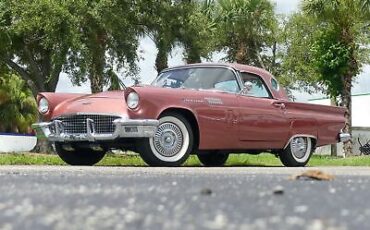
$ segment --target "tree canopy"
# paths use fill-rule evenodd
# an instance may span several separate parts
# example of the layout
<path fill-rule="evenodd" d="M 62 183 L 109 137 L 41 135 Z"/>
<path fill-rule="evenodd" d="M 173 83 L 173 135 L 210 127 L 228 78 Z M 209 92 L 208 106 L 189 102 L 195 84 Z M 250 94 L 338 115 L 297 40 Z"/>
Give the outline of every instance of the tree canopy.
<path fill-rule="evenodd" d="M 77 24 L 77 16 L 67 9 L 70 5 L 71 1 L 59 1 L 37 0 L 33 1 L 21 0 L 2 0 L 0 3 L 0 59 L 1 63 L 6 64 L 21 76 L 32 91 L 34 96 L 41 91 L 55 91 L 59 76 L 64 64 L 69 50 L 77 46 L 78 37 L 79 32 L 75 25 Z"/>
<path fill-rule="evenodd" d="M 24 0 L 3 0 L 0 4 L 0 61 L 6 64 L 20 75 L 27 83 L 34 95 L 41 91 L 55 91 L 60 74 L 63 70 L 68 73 L 75 84 L 79 84 L 90 79 L 92 92 L 102 91 L 104 85 L 109 85 L 112 70 L 119 71 L 125 66 L 130 74 L 136 74 L 136 67 L 138 39 L 137 13 L 134 1 L 116 0 L 110 1 L 88 0 L 59 0 L 55 1 L 43 0 L 28 1 Z"/>

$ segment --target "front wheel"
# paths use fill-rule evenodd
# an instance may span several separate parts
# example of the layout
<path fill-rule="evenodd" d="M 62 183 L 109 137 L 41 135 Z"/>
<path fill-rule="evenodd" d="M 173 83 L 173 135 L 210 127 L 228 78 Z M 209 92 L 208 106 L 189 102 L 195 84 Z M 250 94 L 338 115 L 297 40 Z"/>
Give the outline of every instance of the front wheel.
<path fill-rule="evenodd" d="M 229 156 L 229 154 L 227 153 L 221 153 L 217 151 L 210 151 L 212 152 L 203 153 L 199 153 L 197 156 L 200 162 L 205 166 L 212 167 L 216 167 L 223 166 L 226 162 Z"/>
<path fill-rule="evenodd" d="M 290 142 L 286 148 L 281 152 L 279 154 L 280 159 L 283 164 L 284 165 L 288 167 L 301 167 L 305 166 L 308 162 L 313 152 L 313 148 L 312 139 L 308 137 L 294 137 Z"/>
<path fill-rule="evenodd" d="M 145 162 L 150 166 L 179 166 L 183 164 L 188 158 L 193 146 L 193 132 L 191 126 L 187 120 L 182 116 L 176 113 L 172 113 L 164 116 L 159 119 L 160 123 L 154 137 L 152 138 L 143 139 L 139 144 L 138 149 L 140 155 Z"/>
<path fill-rule="evenodd" d="M 104 157 L 106 152 L 105 150 L 97 151 L 90 149 L 86 148 L 76 149 L 65 149 L 62 144 L 58 143 L 55 143 L 55 149 L 60 158 L 65 162 L 70 165 L 76 165 L 91 166 L 97 163 Z"/>

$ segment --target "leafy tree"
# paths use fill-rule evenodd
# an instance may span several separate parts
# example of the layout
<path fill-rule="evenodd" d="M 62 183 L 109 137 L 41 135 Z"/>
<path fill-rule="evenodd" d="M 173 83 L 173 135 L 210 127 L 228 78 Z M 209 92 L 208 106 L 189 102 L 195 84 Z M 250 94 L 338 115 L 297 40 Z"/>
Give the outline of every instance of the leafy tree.
<path fill-rule="evenodd" d="M 37 0 L 33 1 L 23 0 L 2 0 L 0 3 L 0 63 L 5 64 L 15 71 L 27 84 L 35 97 L 39 91 L 54 91 L 56 87 L 60 73 L 66 60 L 66 57 L 70 49 L 76 46 L 79 32 L 75 25 L 77 24 L 77 19 L 68 8 L 73 1 L 61 1 Z"/>
<path fill-rule="evenodd" d="M 302 90 L 312 93 L 315 91 L 326 91 L 319 82 L 318 74 L 313 65 L 308 64 L 313 59 L 313 55 L 310 51 L 310 47 L 316 37 L 307 35 L 313 35 L 316 30 L 314 20 L 299 13 L 292 15 L 286 23 L 283 26 L 282 34 L 284 42 L 282 44 L 286 49 L 283 55 L 282 62 L 282 73 L 279 81 L 291 89 Z"/>
<path fill-rule="evenodd" d="M 0 76 L 0 132 L 14 132 L 27 133 L 32 123 L 34 123 L 37 119 L 37 109 L 35 100 L 33 97 L 32 93 L 28 88 L 24 81 L 16 75 L 9 73 L 2 73 Z"/>
<path fill-rule="evenodd" d="M 77 22 L 75 26 L 80 31 L 79 36 L 79 42 L 80 46 L 70 52 L 68 58 L 68 65 L 66 65 L 66 71 L 71 74 L 74 83 L 79 84 L 89 79 L 92 93 L 101 92 L 104 85 L 108 85 L 112 76 L 117 78 L 116 74 L 112 75 L 112 71 L 120 71 L 127 68 L 132 76 L 137 73 L 137 67 L 135 63 L 137 60 L 138 35 L 140 31 L 137 18 L 137 6 L 135 1 L 125 0 L 113 0 L 109 1 L 91 0 L 70 0 L 73 4 L 74 14 L 77 18 Z"/>
<path fill-rule="evenodd" d="M 27 83 L 35 96 L 40 91 L 54 91 L 58 82 L 60 72 L 64 71 L 70 74 L 74 83 L 79 84 L 90 79 L 92 92 L 102 91 L 104 85 L 110 85 L 110 77 L 118 75 L 109 74 L 113 71 L 120 71 L 126 67 L 130 70 L 130 73 L 135 74 L 137 70 L 135 63 L 137 59 L 136 51 L 138 44 L 136 17 L 137 13 L 136 1 L 122 0 L 101 1 L 97 0 L 58 0 L 54 1 L 46 0 L 37 0 L 33 1 L 23 0 L 1 0 L 0 5 L 0 62 L 6 64 L 20 75 Z"/>
<path fill-rule="evenodd" d="M 293 16 L 291 24 L 291 31 L 297 30 L 290 38 L 289 46 L 286 58 L 283 63 L 288 67 L 292 67 L 288 74 L 296 79 L 312 84 L 319 83 L 324 86 L 327 94 L 334 98 L 340 97 L 340 104 L 347 109 L 346 116 L 346 123 L 344 131 L 351 133 L 351 93 L 352 83 L 356 76 L 361 70 L 363 64 L 368 63 L 369 39 L 369 12 L 368 1 L 360 0 L 307 0 L 303 2 L 303 12 Z M 346 155 L 352 155 L 352 142 L 350 141 L 344 144 L 344 151 Z"/>
<path fill-rule="evenodd" d="M 273 6 L 271 2 L 267 0 L 218 0 L 217 3 L 216 15 L 217 29 L 217 48 L 220 50 L 224 50 L 228 53 L 226 59 L 231 62 L 235 62 L 258 66 L 264 68 L 268 68 L 267 64 L 268 54 L 267 50 L 271 51 L 271 47 L 275 45 L 274 31 L 276 31 L 277 21 L 274 12 Z"/>

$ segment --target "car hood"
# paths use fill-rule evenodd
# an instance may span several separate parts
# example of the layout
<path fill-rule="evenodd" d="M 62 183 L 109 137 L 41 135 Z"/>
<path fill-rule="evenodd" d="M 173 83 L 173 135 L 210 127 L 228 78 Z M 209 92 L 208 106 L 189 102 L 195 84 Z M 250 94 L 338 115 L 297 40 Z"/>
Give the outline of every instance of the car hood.
<path fill-rule="evenodd" d="M 87 114 L 91 113 L 98 114 L 109 114 L 114 115 L 123 116 L 127 115 L 127 110 L 126 103 L 124 95 L 124 91 L 110 91 L 106 92 L 101 93 L 88 95 L 67 100 L 57 105 L 53 111 L 52 118 L 58 117 L 62 115 L 77 114 Z"/>

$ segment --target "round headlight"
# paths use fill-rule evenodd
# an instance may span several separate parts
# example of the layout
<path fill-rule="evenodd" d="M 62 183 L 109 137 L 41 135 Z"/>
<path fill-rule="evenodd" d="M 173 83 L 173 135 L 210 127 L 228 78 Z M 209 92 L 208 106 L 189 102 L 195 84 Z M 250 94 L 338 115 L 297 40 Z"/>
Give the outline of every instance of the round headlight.
<path fill-rule="evenodd" d="M 38 109 L 40 113 L 45 114 L 47 111 L 48 113 L 49 107 L 49 103 L 46 98 L 41 98 L 39 101 Z"/>
<path fill-rule="evenodd" d="M 128 94 L 127 99 L 127 105 L 130 109 L 134 109 L 138 107 L 139 103 L 139 96 L 136 92 L 132 92 Z"/>

